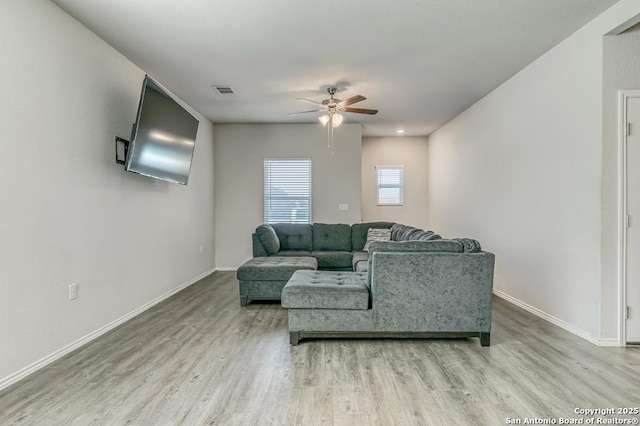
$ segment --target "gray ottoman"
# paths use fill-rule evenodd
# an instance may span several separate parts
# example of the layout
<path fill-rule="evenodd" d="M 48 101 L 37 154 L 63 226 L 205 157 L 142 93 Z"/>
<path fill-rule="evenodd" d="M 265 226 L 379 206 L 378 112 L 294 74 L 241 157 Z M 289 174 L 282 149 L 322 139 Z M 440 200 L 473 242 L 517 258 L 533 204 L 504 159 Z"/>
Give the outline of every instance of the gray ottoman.
<path fill-rule="evenodd" d="M 305 336 L 312 337 L 315 331 L 321 330 L 324 336 L 341 336 L 340 332 L 334 333 L 335 330 L 362 331 L 374 330 L 372 311 L 369 307 L 370 294 L 366 272 L 308 271 L 301 271 L 295 272 L 282 291 L 282 306 L 288 309 L 288 322 L 290 334 L 290 341 L 292 345 L 297 345 L 299 340 Z"/>
<path fill-rule="evenodd" d="M 306 309 L 350 309 L 357 310 L 368 309 L 369 303 L 369 292 L 366 273 L 354 272 L 320 271 L 301 271 L 294 273 L 282 291 L 282 306 L 287 308 Z"/>
<path fill-rule="evenodd" d="M 282 291 L 284 287 L 295 271 L 300 270 L 317 270 L 317 260 L 312 257 L 285 257 L 274 256 L 270 257 L 256 257 L 250 260 L 238 268 L 237 273 L 237 279 L 239 280 L 240 306 L 246 306 L 250 301 L 259 300 L 280 300 Z"/>

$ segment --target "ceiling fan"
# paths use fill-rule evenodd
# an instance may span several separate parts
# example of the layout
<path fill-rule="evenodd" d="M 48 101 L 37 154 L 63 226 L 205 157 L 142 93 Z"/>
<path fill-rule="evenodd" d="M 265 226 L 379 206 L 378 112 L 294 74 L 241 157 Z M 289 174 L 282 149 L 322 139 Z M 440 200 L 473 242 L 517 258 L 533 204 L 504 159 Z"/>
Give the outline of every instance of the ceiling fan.
<path fill-rule="evenodd" d="M 367 99 L 361 95 L 356 95 L 344 100 L 341 100 L 334 97 L 338 89 L 335 87 L 329 87 L 327 90 L 331 98 L 319 102 L 304 98 L 296 98 L 299 100 L 313 103 L 319 105 L 318 109 L 287 114 L 292 115 L 323 111 L 327 111 L 327 114 L 318 118 L 325 127 L 330 121 L 333 127 L 338 127 L 342 124 L 344 117 L 338 112 L 344 112 L 375 115 L 378 111 L 374 109 L 354 108 L 348 106 Z"/>

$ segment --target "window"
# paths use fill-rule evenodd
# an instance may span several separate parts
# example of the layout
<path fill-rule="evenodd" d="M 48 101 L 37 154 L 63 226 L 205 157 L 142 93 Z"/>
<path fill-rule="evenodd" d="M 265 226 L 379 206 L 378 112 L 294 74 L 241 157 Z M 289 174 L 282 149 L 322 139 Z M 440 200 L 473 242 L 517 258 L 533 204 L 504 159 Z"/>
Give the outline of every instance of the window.
<path fill-rule="evenodd" d="M 311 159 L 264 159 L 264 223 L 312 223 L 311 210 Z"/>
<path fill-rule="evenodd" d="M 403 205 L 404 201 L 404 166 L 376 166 L 377 182 L 377 205 Z"/>

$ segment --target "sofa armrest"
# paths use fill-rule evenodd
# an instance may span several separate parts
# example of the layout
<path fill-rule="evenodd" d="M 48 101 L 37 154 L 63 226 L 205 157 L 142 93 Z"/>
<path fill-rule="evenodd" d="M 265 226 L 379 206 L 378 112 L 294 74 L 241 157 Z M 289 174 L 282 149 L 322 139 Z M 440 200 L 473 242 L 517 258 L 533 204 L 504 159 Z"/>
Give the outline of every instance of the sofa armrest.
<path fill-rule="evenodd" d="M 252 236 L 253 257 L 264 257 L 268 256 L 268 254 L 265 248 L 255 232 L 251 234 L 253 235 Z"/>
<path fill-rule="evenodd" d="M 376 252 L 372 254 L 371 273 L 371 295 L 377 329 L 392 331 L 434 331 L 489 332 L 491 328 L 491 318 L 493 277 L 495 256 L 490 252 L 467 253 L 416 252 Z"/>

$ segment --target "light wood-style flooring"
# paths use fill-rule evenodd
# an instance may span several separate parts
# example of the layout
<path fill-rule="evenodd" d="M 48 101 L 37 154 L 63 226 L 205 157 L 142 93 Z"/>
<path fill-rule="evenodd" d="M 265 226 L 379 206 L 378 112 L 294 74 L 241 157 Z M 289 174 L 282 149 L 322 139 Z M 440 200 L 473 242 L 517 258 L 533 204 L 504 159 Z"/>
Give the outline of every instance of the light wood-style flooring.
<path fill-rule="evenodd" d="M 117 328 L 0 393 L 0 425 L 452 425 L 505 425 L 508 419 L 546 418 L 594 418 L 573 413 L 578 408 L 640 407 L 640 348 L 600 348 L 499 299 L 495 299 L 491 347 L 481 347 L 477 338 L 445 340 L 328 340 L 304 341 L 295 347 L 289 346 L 286 311 L 277 303 L 255 303 L 241 309 L 237 296 L 238 286 L 234 272 L 217 272 Z M 630 418 L 626 416 L 599 416 L 607 418 Z"/>

